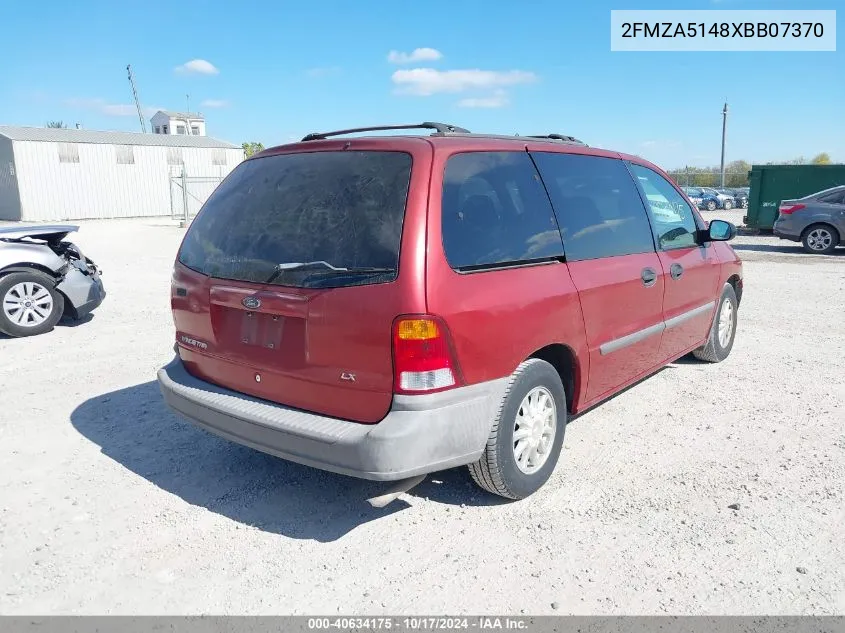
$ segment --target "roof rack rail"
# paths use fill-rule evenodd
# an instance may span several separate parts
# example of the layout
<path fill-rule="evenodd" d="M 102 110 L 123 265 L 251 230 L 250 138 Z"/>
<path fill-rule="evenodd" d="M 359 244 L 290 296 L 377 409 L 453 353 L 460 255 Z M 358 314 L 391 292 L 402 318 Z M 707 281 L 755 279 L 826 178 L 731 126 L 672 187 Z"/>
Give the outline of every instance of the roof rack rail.
<path fill-rule="evenodd" d="M 568 142 L 579 143 L 583 144 L 583 142 L 576 138 L 571 136 L 558 134 L 549 134 L 545 135 L 530 135 L 526 138 L 548 139 L 564 141 Z"/>
<path fill-rule="evenodd" d="M 309 134 L 302 138 L 302 142 L 317 140 L 322 140 L 330 137 L 362 132 L 415 129 L 431 129 L 436 131 L 436 133 L 444 135 L 450 133 L 463 133 L 470 134 L 468 130 L 454 125 L 436 122 L 423 122 L 418 124 L 378 126 L 371 127 L 355 128 L 326 132 Z"/>

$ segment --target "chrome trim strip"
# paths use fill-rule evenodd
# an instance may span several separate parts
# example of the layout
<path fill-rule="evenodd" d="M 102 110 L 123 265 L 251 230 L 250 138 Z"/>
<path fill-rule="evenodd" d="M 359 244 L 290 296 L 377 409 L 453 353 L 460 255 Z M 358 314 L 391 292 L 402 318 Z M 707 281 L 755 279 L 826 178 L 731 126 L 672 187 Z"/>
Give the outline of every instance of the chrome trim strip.
<path fill-rule="evenodd" d="M 666 329 L 674 327 L 683 323 L 688 320 L 707 312 L 714 308 L 715 302 L 710 302 L 691 310 L 678 315 L 669 319 L 664 322 Z"/>
<path fill-rule="evenodd" d="M 698 307 L 666 320 L 633 333 L 608 342 L 601 345 L 599 348 L 601 355 L 606 355 L 642 341 L 654 335 L 661 333 L 666 329 L 678 326 L 688 320 L 705 313 L 713 309 L 715 302 L 709 302 L 709 303 Z"/>
<path fill-rule="evenodd" d="M 608 342 L 600 346 L 599 350 L 602 355 L 606 355 L 624 348 L 644 340 L 649 337 L 663 332 L 665 328 L 665 324 L 661 322 L 654 325 L 614 340 Z"/>

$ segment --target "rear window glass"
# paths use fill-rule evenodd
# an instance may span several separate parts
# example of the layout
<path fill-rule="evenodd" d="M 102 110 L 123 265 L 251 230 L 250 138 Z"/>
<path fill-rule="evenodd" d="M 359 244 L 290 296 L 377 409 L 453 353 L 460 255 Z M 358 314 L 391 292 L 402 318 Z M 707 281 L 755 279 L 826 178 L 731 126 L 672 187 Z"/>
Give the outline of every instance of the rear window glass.
<path fill-rule="evenodd" d="M 411 171 L 412 158 L 408 153 L 379 151 L 338 151 L 278 155 L 246 161 L 238 166 L 213 193 L 191 225 L 179 254 L 179 261 L 186 266 L 213 277 L 243 281 L 302 287 L 332 287 L 378 283 L 395 280 L 398 270 L 399 250 Z"/>
<path fill-rule="evenodd" d="M 448 159 L 445 171 L 442 205 L 442 234 L 445 253 L 451 268 L 461 270 L 473 270 L 546 260 L 563 255 L 563 246 L 550 202 L 531 160 L 526 151 L 516 152 L 477 152 L 457 154 Z"/>

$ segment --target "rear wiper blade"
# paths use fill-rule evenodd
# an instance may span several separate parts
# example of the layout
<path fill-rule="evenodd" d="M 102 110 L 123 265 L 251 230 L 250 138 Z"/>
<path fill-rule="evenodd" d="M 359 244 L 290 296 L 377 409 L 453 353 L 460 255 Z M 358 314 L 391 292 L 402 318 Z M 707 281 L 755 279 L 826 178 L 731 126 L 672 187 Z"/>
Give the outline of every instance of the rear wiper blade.
<path fill-rule="evenodd" d="M 303 270 L 314 268 L 326 268 L 325 273 L 355 274 L 359 274 L 389 272 L 394 272 L 394 268 L 376 267 L 337 267 L 323 260 L 308 262 L 291 262 L 276 264 L 273 274 L 263 283 L 269 283 L 273 281 L 283 273 L 288 271 Z"/>
<path fill-rule="evenodd" d="M 326 270 L 314 271 L 313 275 L 325 275 L 336 274 L 340 275 L 361 274 L 393 273 L 397 269 L 393 268 L 381 267 L 348 267 L 346 268 L 337 268 Z"/>

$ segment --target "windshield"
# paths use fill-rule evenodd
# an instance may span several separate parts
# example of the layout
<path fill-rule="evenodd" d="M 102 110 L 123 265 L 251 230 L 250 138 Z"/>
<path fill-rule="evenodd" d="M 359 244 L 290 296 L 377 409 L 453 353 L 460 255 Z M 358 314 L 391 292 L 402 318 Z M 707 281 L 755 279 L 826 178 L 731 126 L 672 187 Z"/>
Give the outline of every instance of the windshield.
<path fill-rule="evenodd" d="M 212 277 L 252 282 L 304 287 L 332 287 L 387 282 L 396 278 L 400 243 L 412 161 L 408 153 L 380 151 L 334 151 L 278 155 L 245 161 L 214 192 L 190 227 L 178 257 L 182 264 Z"/>

